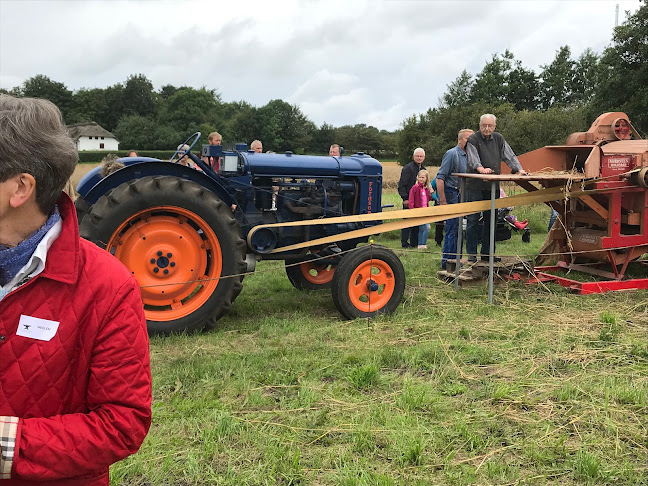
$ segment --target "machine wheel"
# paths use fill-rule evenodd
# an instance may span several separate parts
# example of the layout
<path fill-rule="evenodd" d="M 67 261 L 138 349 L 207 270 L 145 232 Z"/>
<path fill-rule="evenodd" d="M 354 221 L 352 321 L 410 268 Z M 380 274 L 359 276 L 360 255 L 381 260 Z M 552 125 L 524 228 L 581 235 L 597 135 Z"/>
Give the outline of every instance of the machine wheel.
<path fill-rule="evenodd" d="M 405 284 L 405 273 L 402 263 L 395 253 L 385 247 L 373 245 L 368 245 L 348 253 L 343 257 L 334 274 L 332 282 L 332 297 L 337 308 L 345 318 L 350 319 L 361 317 L 372 317 L 379 314 L 394 312 L 400 303 L 404 292 Z"/>
<path fill-rule="evenodd" d="M 241 231 L 229 208 L 216 195 L 194 182 L 168 176 L 155 176 L 129 181 L 100 198 L 83 220 L 80 227 L 81 235 L 113 254 L 129 268 L 140 284 L 149 334 L 163 334 L 212 328 L 219 317 L 227 311 L 241 289 L 241 277 L 223 277 L 245 273 L 246 268 L 245 259 L 246 246 L 241 237 Z"/>
<path fill-rule="evenodd" d="M 522 234 L 522 241 L 526 243 L 529 243 L 531 238 L 530 232 L 531 231 L 527 228 L 526 227 Z"/>
<path fill-rule="evenodd" d="M 307 261 L 300 264 L 298 260 L 287 260 L 285 269 L 288 277 L 293 286 L 299 290 L 319 290 L 331 288 L 331 284 L 335 271 L 335 266 L 331 265 L 322 264 L 317 261 Z"/>

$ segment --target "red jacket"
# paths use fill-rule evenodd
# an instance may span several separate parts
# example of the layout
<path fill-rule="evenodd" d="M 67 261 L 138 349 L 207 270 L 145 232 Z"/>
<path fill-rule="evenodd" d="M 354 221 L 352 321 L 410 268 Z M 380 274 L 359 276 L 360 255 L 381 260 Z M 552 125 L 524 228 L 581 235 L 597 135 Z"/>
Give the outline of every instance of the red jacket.
<path fill-rule="evenodd" d="M 428 205 L 424 204 L 423 197 L 425 193 L 427 196 L 427 204 L 432 200 L 432 196 L 430 191 L 416 182 L 410 190 L 409 195 L 409 209 L 428 207 Z"/>
<path fill-rule="evenodd" d="M 109 485 L 108 466 L 136 452 L 147 434 L 151 419 L 151 381 L 147 331 L 138 284 L 127 269 L 107 252 L 79 237 L 74 205 L 65 194 L 58 201 L 63 223 L 62 232 L 49 249 L 44 271 L 0 300 L 0 416 L 19 417 L 11 479 L 0 481 L 1 486 L 41 484 L 41 480 L 53 485 L 82 486 Z M 56 321 L 59 325 L 55 335 L 48 342 L 16 335 L 21 315 Z"/>

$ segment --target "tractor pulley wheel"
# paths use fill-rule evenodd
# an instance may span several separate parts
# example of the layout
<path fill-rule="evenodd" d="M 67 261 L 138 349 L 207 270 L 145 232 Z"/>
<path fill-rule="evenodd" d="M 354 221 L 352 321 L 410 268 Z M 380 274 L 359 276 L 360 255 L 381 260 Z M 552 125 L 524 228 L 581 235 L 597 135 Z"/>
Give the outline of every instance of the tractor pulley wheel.
<path fill-rule="evenodd" d="M 332 286 L 332 294 L 335 305 L 343 316 L 348 319 L 352 319 L 360 317 L 372 317 L 379 314 L 394 312 L 400 303 L 404 292 L 405 284 L 405 273 L 402 263 L 394 252 L 384 247 L 375 245 L 369 245 L 347 253 L 342 259 L 333 277 Z"/>

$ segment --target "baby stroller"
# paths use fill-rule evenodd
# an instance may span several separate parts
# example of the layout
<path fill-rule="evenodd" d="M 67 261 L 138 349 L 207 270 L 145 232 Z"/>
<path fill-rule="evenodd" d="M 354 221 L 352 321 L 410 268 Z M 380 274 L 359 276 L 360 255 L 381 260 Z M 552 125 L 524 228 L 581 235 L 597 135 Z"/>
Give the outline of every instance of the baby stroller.
<path fill-rule="evenodd" d="M 516 217 L 512 213 L 513 207 L 508 207 L 497 209 L 495 233 L 495 241 L 502 241 L 510 239 L 513 231 L 522 233 L 522 241 L 526 243 L 530 243 L 530 230 L 527 220 L 522 221 L 518 221 Z M 480 235 L 480 240 L 489 236 L 483 234 L 484 232 L 483 213 L 479 221 Z M 502 189 L 500 189 L 500 197 L 503 198 L 507 196 Z"/>

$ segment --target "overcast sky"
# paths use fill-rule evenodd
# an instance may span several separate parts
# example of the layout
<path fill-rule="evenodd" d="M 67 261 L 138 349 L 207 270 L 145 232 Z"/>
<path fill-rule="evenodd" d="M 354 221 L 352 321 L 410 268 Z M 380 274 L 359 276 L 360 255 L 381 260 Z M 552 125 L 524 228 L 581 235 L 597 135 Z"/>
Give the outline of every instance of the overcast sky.
<path fill-rule="evenodd" d="M 619 24 L 626 20 L 625 10 L 637 11 L 640 0 L 489 1 L 373 0 L 277 0 L 273 1 L 219 0 L 156 1 L 152 0 L 112 0 L 74 1 L 0 0 L 0 87 L 10 89 L 37 74 L 43 74 L 73 90 L 106 86 L 125 81 L 130 74 L 142 73 L 149 78 L 157 89 L 166 84 L 216 89 L 225 101 L 244 100 L 259 107 L 277 98 L 299 105 L 303 112 L 318 125 L 327 122 L 336 126 L 363 123 L 392 131 L 406 118 L 435 106 L 447 87 L 465 68 L 471 75 L 480 71 L 493 54 L 509 49 L 526 67 L 540 72 L 540 66 L 551 62 L 560 46 L 570 45 L 574 59 L 588 47 L 599 53 L 610 43 L 615 20 L 615 6 L 619 3 Z"/>

